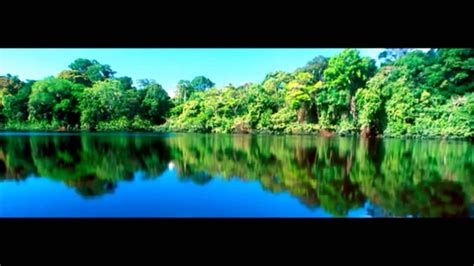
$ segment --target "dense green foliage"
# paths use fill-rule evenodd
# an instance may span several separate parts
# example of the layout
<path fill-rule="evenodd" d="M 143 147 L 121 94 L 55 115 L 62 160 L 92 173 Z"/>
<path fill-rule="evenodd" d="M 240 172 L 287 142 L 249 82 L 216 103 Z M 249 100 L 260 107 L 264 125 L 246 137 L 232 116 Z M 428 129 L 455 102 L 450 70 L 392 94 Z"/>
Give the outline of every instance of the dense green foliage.
<path fill-rule="evenodd" d="M 261 83 L 249 83 L 238 86 L 228 85 L 218 89 L 209 78 L 202 76 L 178 82 L 175 97 L 171 99 L 161 85 L 151 80 L 141 80 L 137 88 L 130 77 L 116 77 L 111 67 L 89 59 L 77 59 L 55 77 L 48 77 L 42 80 L 24 82 L 12 75 L 0 76 L 0 123 L 4 129 L 71 130 L 146 130 L 229 133 L 234 132 L 250 133 L 323 134 L 362 134 L 368 136 L 474 137 L 474 49 L 461 49 L 432 49 L 428 52 L 411 49 L 388 49 L 380 54 L 381 66 L 377 68 L 375 60 L 361 56 L 356 49 L 347 49 L 329 59 L 320 55 L 292 73 L 278 71 L 267 75 Z"/>
<path fill-rule="evenodd" d="M 380 54 L 382 66 L 378 69 L 373 59 L 362 57 L 356 49 L 346 49 L 341 53 L 330 58 L 319 56 L 312 60 L 305 66 L 292 73 L 279 72 L 271 73 L 259 84 L 246 84 L 236 87 L 230 85 L 223 88 L 213 88 L 202 91 L 193 90 L 190 82 L 181 83 L 177 95 L 183 95 L 186 90 L 186 97 L 180 96 L 164 128 L 173 131 L 204 132 L 261 132 L 299 134 L 317 133 L 330 134 L 348 134 L 361 133 L 367 136 L 383 135 L 389 136 L 450 137 L 474 137 L 474 49 L 432 49 L 427 53 L 412 49 L 389 49 Z"/>
<path fill-rule="evenodd" d="M 164 123 L 172 104 L 171 99 L 161 85 L 152 80 L 141 80 L 139 88 L 134 87 L 131 77 L 114 77 L 115 72 L 107 65 L 103 65 L 94 60 L 78 59 L 69 65 L 70 69 L 62 71 L 55 77 L 48 77 L 42 80 L 23 82 L 16 77 L 9 75 L 0 78 L 0 95 L 1 121 L 4 129 L 29 130 L 54 130 L 67 131 L 80 130 L 103 131 L 152 130 L 154 126 Z"/>
<path fill-rule="evenodd" d="M 137 178 L 136 172 L 143 173 L 145 179 L 160 178 L 171 161 L 178 179 L 200 185 L 205 185 L 215 179 L 252 181 L 259 182 L 263 189 L 275 193 L 285 192 L 298 199 L 309 208 L 322 208 L 333 215 L 344 216 L 351 210 L 361 208 L 368 202 L 384 210 L 386 216 L 460 217 L 471 215 L 474 201 L 474 161 L 473 144 L 466 141 L 408 140 L 395 139 L 329 138 L 302 136 L 265 136 L 213 134 L 178 134 L 165 137 L 149 134 L 145 135 L 105 134 L 96 134 L 41 136 L 0 136 L 0 180 L 23 180 L 33 175 L 61 182 L 76 189 L 79 194 L 85 197 L 98 196 L 113 192 L 119 183 Z"/>

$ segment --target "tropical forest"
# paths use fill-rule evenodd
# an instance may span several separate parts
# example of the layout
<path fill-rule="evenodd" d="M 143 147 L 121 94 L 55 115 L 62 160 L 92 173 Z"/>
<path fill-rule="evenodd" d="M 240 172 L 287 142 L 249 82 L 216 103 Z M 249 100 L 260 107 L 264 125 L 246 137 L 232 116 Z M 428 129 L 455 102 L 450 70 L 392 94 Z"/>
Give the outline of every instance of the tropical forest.
<path fill-rule="evenodd" d="M 171 98 L 157 80 L 143 79 L 133 82 L 132 77 L 118 76 L 111 66 L 92 59 L 78 58 L 62 71 L 40 80 L 21 80 L 13 73 L 0 75 L 0 129 L 11 131 L 134 131 L 269 134 L 301 134 L 329 136 L 338 135 L 359 135 L 369 137 L 379 137 L 474 138 L 474 48 L 450 48 L 430 49 L 426 52 L 416 49 L 385 49 L 378 57 L 379 63 L 369 57 L 363 57 L 357 49 L 347 49 L 331 57 L 317 56 L 291 73 L 280 71 L 269 73 L 259 83 L 231 84 L 217 88 L 214 82 L 204 76 L 177 82 L 175 94 Z"/>

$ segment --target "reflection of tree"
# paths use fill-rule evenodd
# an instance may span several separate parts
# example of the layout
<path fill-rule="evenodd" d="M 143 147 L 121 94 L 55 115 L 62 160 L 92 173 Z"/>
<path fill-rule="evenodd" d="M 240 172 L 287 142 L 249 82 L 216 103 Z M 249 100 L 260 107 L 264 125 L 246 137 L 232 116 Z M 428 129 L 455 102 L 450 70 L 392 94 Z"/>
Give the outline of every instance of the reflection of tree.
<path fill-rule="evenodd" d="M 26 179 L 28 175 L 34 173 L 35 168 L 33 163 L 31 159 L 31 151 L 29 143 L 26 141 L 24 141 L 28 139 L 20 136 L 15 138 L 0 138 L 0 179 L 8 179 L 21 180 Z"/>
<path fill-rule="evenodd" d="M 153 178 L 165 171 L 169 162 L 173 161 L 179 179 L 203 185 L 209 183 L 213 178 L 249 180 L 258 181 L 265 190 L 275 193 L 286 192 L 299 200 L 309 208 L 320 207 L 335 215 L 344 216 L 352 209 L 363 207 L 367 199 L 375 208 L 382 207 L 384 215 L 441 217 L 466 216 L 470 214 L 474 200 L 474 161 L 473 144 L 466 142 L 446 142 L 423 140 L 388 140 L 345 138 L 320 138 L 300 136 L 266 136 L 202 134 L 181 134 L 168 138 L 148 136 L 93 134 L 74 136 L 0 136 L 0 179 L 23 179 L 32 174 L 59 181 L 75 188 L 78 193 L 85 197 L 101 195 L 113 192 L 120 181 L 132 180 L 137 171 L 145 172 L 145 178 Z"/>
<path fill-rule="evenodd" d="M 69 186 L 74 187 L 79 194 L 85 197 L 91 197 L 113 192 L 117 185 L 116 183 L 108 180 L 104 180 L 100 179 L 95 176 L 84 176 L 71 180 L 65 180 L 65 183 Z"/>
<path fill-rule="evenodd" d="M 348 209 L 361 206 L 364 199 L 356 184 L 352 184 L 349 178 L 349 171 L 353 161 L 353 157 L 350 151 L 354 144 L 352 140 L 343 139 L 335 142 L 307 137 L 271 137 L 235 135 L 179 135 L 168 140 L 175 160 L 178 176 L 189 176 L 193 174 L 201 174 L 205 172 L 227 179 L 237 177 L 243 180 L 256 180 L 260 182 L 265 190 L 276 192 L 286 191 L 296 197 L 308 207 L 317 207 L 320 203 L 320 193 L 326 195 L 328 190 L 335 190 L 331 195 L 340 195 L 341 188 L 343 195 L 338 198 L 344 208 L 340 215 L 346 215 Z M 321 182 L 326 185 L 322 188 L 317 185 Z M 334 196 L 329 198 L 334 201 Z"/>
<path fill-rule="evenodd" d="M 71 136 L 66 138 L 59 136 L 36 136 L 29 139 L 31 147 L 31 155 L 38 175 L 58 180 L 73 179 L 81 175 L 78 162 L 80 162 L 81 145 L 79 136 Z"/>
<path fill-rule="evenodd" d="M 449 181 L 433 181 L 429 182 L 423 182 L 417 185 L 409 185 L 398 187 L 392 190 L 387 187 L 376 185 L 376 198 L 379 204 L 386 209 L 390 210 L 393 215 L 400 216 L 412 215 L 424 217 L 460 217 L 469 215 L 468 201 L 462 188 L 461 184 Z"/>
<path fill-rule="evenodd" d="M 348 179 L 342 180 L 331 180 L 331 181 L 322 183 L 320 187 L 319 194 L 321 205 L 324 209 L 335 215 L 342 216 L 346 215 L 350 209 L 356 208 L 360 208 L 363 204 L 365 200 L 365 196 L 360 192 L 358 185 L 353 183 Z"/>
<path fill-rule="evenodd" d="M 432 217 L 457 216 L 469 216 L 468 203 L 472 202 L 473 180 L 472 172 L 474 165 L 474 156 L 472 152 L 472 144 L 465 142 L 444 142 L 425 140 L 386 140 L 377 144 L 381 146 L 377 151 L 384 150 L 378 165 L 372 160 L 366 162 L 364 158 L 373 158 L 363 154 L 370 150 L 360 150 L 358 161 L 357 171 L 353 173 L 353 179 L 359 183 L 363 192 L 372 202 L 381 206 L 394 215 L 399 216 L 411 215 Z"/>
<path fill-rule="evenodd" d="M 196 184 L 200 185 L 204 185 L 208 183 L 212 180 L 213 177 L 210 175 L 204 172 L 199 172 L 193 173 L 189 172 L 185 175 L 179 176 L 178 178 L 183 181 L 190 181 Z"/>
<path fill-rule="evenodd" d="M 321 138 L 288 136 L 278 137 L 235 135 L 178 134 L 175 138 L 168 139 L 179 177 L 198 180 L 203 172 L 226 179 L 237 177 L 243 180 L 255 180 L 260 182 L 264 189 L 274 192 L 287 191 L 309 207 L 320 206 L 331 213 L 340 216 L 346 216 L 349 210 L 362 207 L 367 199 L 376 204 L 384 207 L 384 213 L 393 215 L 444 216 L 464 216 L 469 215 L 467 202 L 472 202 L 468 195 L 472 195 L 472 177 L 466 169 L 474 169 L 474 159 L 472 153 L 472 145 L 465 142 L 446 144 L 441 142 L 419 141 L 342 138 L 325 139 Z"/>
<path fill-rule="evenodd" d="M 1 178 L 25 179 L 29 173 L 63 182 L 75 188 L 79 194 L 88 197 L 113 192 L 119 181 L 132 180 L 135 172 L 142 171 L 146 174 L 145 178 L 159 176 L 165 170 L 170 159 L 169 150 L 161 137 L 148 137 L 144 136 L 138 137 L 119 135 L 69 135 L 10 137 L 0 137 L 0 164 Z"/>

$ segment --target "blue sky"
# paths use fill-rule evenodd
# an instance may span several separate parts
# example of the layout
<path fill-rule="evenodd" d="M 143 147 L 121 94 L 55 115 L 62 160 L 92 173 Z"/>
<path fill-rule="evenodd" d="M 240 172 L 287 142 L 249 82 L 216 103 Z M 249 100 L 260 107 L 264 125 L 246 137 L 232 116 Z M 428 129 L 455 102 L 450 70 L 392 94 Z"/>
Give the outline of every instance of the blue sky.
<path fill-rule="evenodd" d="M 95 59 L 103 64 L 108 64 L 117 72 L 115 76 L 127 76 L 132 77 L 134 81 L 144 78 L 153 79 L 162 85 L 170 94 L 174 92 L 177 82 L 182 79 L 191 79 L 196 76 L 203 75 L 215 82 L 218 87 L 231 83 L 236 86 L 248 82 L 261 82 L 267 73 L 278 70 L 291 71 L 306 64 L 310 60 L 318 55 L 331 56 L 338 53 L 343 49 L 317 49 L 0 49 L 0 75 L 10 74 L 19 76 L 22 80 L 29 79 L 38 80 L 50 75 L 55 75 L 62 70 L 67 69 L 69 64 L 77 58 Z M 376 58 L 383 49 L 359 49 L 362 55 Z"/>

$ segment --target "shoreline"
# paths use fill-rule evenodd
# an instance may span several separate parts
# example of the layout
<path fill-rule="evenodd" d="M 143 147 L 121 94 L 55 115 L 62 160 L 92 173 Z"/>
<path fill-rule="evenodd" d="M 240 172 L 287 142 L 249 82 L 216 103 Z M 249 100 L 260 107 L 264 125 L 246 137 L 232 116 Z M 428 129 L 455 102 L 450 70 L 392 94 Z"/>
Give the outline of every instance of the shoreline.
<path fill-rule="evenodd" d="M 20 135 L 24 134 L 26 135 L 31 133 L 36 134 L 67 135 L 94 134 L 150 134 L 154 135 L 173 134 L 196 134 L 219 135 L 238 135 L 261 136 L 309 136 L 329 138 L 344 137 L 354 137 L 364 139 L 376 139 L 380 140 L 387 139 L 407 139 L 430 140 L 455 140 L 474 141 L 474 137 L 450 136 L 430 136 L 410 135 L 392 136 L 388 135 L 366 136 L 362 134 L 352 133 L 354 134 L 342 134 L 334 133 L 330 135 L 318 133 L 288 133 L 266 132 L 232 132 L 228 133 L 206 132 L 176 131 L 163 131 L 151 130 L 147 131 L 131 130 L 113 130 L 101 131 L 79 130 L 40 130 L 34 129 L 28 130 L 0 129 L 0 135 L 16 134 Z"/>

